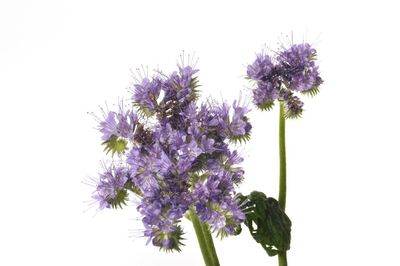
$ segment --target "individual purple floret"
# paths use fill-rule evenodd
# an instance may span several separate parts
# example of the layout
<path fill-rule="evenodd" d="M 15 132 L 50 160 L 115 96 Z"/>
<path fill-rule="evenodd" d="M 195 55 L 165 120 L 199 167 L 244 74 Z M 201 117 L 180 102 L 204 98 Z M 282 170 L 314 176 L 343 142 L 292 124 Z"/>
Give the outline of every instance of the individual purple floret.
<path fill-rule="evenodd" d="M 170 75 L 159 74 L 150 79 L 146 78 L 134 87 L 133 102 L 139 113 L 146 114 L 146 119 L 137 119 L 132 110 L 127 112 L 120 110 L 119 113 L 110 112 L 102 123 L 99 129 L 103 134 L 103 140 L 111 140 L 106 143 L 108 149 L 119 152 L 119 161 L 126 162 L 123 168 L 112 168 L 111 174 L 101 175 L 95 199 L 99 200 L 101 208 L 119 206 L 118 199 L 125 201 L 129 190 L 141 198 L 137 208 L 141 215 L 144 228 L 144 234 L 152 244 L 164 250 L 180 250 L 183 232 L 179 222 L 190 209 L 194 209 L 201 221 L 205 223 L 222 237 L 235 234 L 245 218 L 235 199 L 235 188 L 243 179 L 244 172 L 239 165 L 243 160 L 236 150 L 232 150 L 230 143 L 249 139 L 251 127 L 247 117 L 248 108 L 235 101 L 232 106 L 226 103 L 220 104 L 209 101 L 197 107 L 198 87 L 196 74 L 198 70 L 189 66 L 181 67 Z"/>
<path fill-rule="evenodd" d="M 247 67 L 247 77 L 255 82 L 255 86 L 253 90 L 253 102 L 260 110 L 270 110 L 273 106 L 276 99 L 283 103 L 286 110 L 286 118 L 293 118 L 300 117 L 303 110 L 303 103 L 298 96 L 293 95 L 294 92 L 308 93 L 313 96 L 319 92 L 319 87 L 323 82 L 319 75 L 318 68 L 316 64 L 316 50 L 308 43 L 302 44 L 294 44 L 288 48 L 282 48 L 282 50 L 277 52 L 275 57 L 271 57 L 265 54 L 258 54 L 254 62 Z"/>

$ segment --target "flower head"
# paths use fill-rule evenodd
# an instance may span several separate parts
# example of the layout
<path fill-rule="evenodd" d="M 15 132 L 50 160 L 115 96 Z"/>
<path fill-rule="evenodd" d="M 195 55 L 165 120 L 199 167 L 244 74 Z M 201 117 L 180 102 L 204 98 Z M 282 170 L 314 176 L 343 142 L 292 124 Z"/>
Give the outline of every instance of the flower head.
<path fill-rule="evenodd" d="M 98 201 L 100 205 L 100 209 L 107 208 L 112 208 L 121 207 L 122 204 L 126 204 L 127 196 L 127 192 L 125 188 L 125 185 L 128 180 L 128 170 L 123 167 L 117 167 L 113 165 L 109 167 L 105 167 L 104 172 L 100 174 L 100 178 L 95 192 L 93 198 Z"/>
<path fill-rule="evenodd" d="M 132 97 L 133 103 L 142 109 L 143 113 L 148 114 L 155 112 L 158 106 L 158 102 L 157 102 L 162 86 L 162 82 L 157 78 L 150 80 L 147 78 L 143 78 L 142 82 L 134 85 L 134 92 Z"/>
<path fill-rule="evenodd" d="M 286 109 L 286 118 L 293 118 L 300 117 L 303 110 L 303 103 L 298 96 L 293 95 L 296 92 L 307 93 L 311 95 L 316 95 L 319 91 L 319 87 L 323 82 L 319 74 L 318 67 L 316 64 L 316 58 L 317 54 L 315 49 L 309 43 L 293 44 L 288 48 L 284 48 L 276 53 L 277 55 L 273 58 L 265 54 L 258 54 L 254 62 L 247 67 L 247 77 L 255 82 L 255 87 L 253 90 L 253 102 L 260 110 L 270 110 L 273 106 L 276 99 L 283 103 Z"/>
<path fill-rule="evenodd" d="M 302 44 L 295 44 L 279 53 L 277 60 L 281 66 L 283 70 L 284 75 L 283 76 L 284 80 L 288 83 L 288 87 L 293 90 L 298 91 L 304 91 L 309 90 L 322 84 L 322 80 L 319 75 L 318 68 L 315 63 L 316 57 L 316 50 L 310 46 L 307 42 Z"/>
<path fill-rule="evenodd" d="M 137 115 L 131 110 L 125 111 L 123 107 L 122 103 L 121 103 L 119 112 L 110 111 L 106 114 L 104 114 L 104 119 L 100 122 L 98 127 L 100 132 L 103 134 L 102 139 L 103 141 L 107 141 L 114 136 L 124 138 L 132 138 L 138 119 Z"/>
<path fill-rule="evenodd" d="M 244 220 L 244 216 L 234 199 L 235 188 L 242 181 L 244 172 L 239 165 L 243 160 L 238 153 L 230 147 L 230 143 L 239 140 L 246 140 L 250 137 L 251 125 L 247 117 L 248 108 L 236 101 L 231 105 L 226 103 L 220 104 L 210 101 L 197 107 L 198 87 L 196 74 L 198 70 L 190 66 L 179 66 L 178 71 L 168 75 L 159 74 L 151 79 L 146 78 L 134 86 L 133 99 L 136 108 L 147 116 L 147 120 L 132 116 L 134 110 L 114 112 L 107 116 L 100 130 L 103 134 L 103 140 L 116 138 L 125 142 L 123 148 L 119 149 L 119 161 L 125 161 L 125 166 L 121 168 L 113 168 L 100 176 L 96 199 L 98 199 L 101 206 L 106 208 L 113 207 L 116 200 L 123 191 L 124 201 L 129 190 L 140 197 L 140 202 L 137 208 L 141 215 L 144 228 L 144 234 L 152 244 L 164 250 L 180 250 L 183 231 L 179 221 L 190 208 L 194 208 L 201 220 L 222 236 L 235 234 Z M 146 123 L 150 119 L 152 123 Z"/>

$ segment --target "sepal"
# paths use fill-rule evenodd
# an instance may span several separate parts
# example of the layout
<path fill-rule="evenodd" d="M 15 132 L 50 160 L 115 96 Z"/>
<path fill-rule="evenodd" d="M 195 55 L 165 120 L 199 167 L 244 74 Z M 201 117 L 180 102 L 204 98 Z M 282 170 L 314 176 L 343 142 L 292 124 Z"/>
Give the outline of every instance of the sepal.
<path fill-rule="evenodd" d="M 258 109 L 260 109 L 262 111 L 268 111 L 272 110 L 272 109 L 274 106 L 274 101 L 272 100 L 268 100 L 261 104 L 257 105 L 256 105 Z"/>
<path fill-rule="evenodd" d="M 175 225 L 175 230 L 172 231 L 167 233 L 160 230 L 156 230 L 154 233 L 154 237 L 152 241 L 154 246 L 156 246 L 160 248 L 160 250 L 168 252 L 178 251 L 178 252 L 182 251 L 180 247 L 184 245 L 181 241 L 183 240 L 183 237 L 182 237 L 184 233 L 181 226 L 179 225 Z"/>
<path fill-rule="evenodd" d="M 110 196 L 106 199 L 109 204 L 110 207 L 114 209 L 120 208 L 121 210 L 123 207 L 123 205 L 127 206 L 128 196 L 128 192 L 126 189 L 122 189 L 117 191 L 116 192 L 115 198 Z"/>
<path fill-rule="evenodd" d="M 308 95 L 312 97 L 316 96 L 320 91 L 319 88 L 319 86 L 316 86 L 312 87 L 313 88 L 307 90 L 301 91 L 301 94 L 306 95 Z"/>
<path fill-rule="evenodd" d="M 105 141 L 101 144 L 105 145 L 104 151 L 108 154 L 110 151 L 112 154 L 113 157 L 116 152 L 118 156 L 119 155 L 123 154 L 127 148 L 127 141 L 124 139 L 116 137 L 118 136 L 113 135 L 111 138 L 106 141 Z"/>

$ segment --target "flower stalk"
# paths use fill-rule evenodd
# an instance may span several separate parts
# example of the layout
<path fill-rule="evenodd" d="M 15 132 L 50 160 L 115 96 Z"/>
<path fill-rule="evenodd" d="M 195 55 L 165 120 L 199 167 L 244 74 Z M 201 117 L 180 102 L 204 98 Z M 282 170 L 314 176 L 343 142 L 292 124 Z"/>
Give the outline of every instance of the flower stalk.
<path fill-rule="evenodd" d="M 285 114 L 284 105 L 280 102 L 279 121 L 279 149 L 280 167 L 279 190 L 279 201 L 278 199 L 279 207 L 285 212 L 286 202 L 286 156 L 285 133 Z M 278 262 L 279 266 L 287 266 L 287 260 L 286 251 L 283 251 L 278 254 Z"/>
<path fill-rule="evenodd" d="M 214 244 L 210 230 L 209 226 L 207 224 L 203 223 L 201 223 L 204 236 L 209 253 L 210 252 L 213 263 L 214 266 L 220 266 L 219 261 Z"/>
<path fill-rule="evenodd" d="M 284 211 L 285 211 L 286 203 L 286 155 L 285 134 L 285 112 L 284 107 L 282 103 L 280 103 L 279 122 L 279 147 L 280 169 L 279 190 L 279 199 L 278 197 L 279 207 Z"/>
<path fill-rule="evenodd" d="M 192 207 L 189 211 L 190 220 L 192 221 L 198 241 L 203 258 L 206 266 L 219 266 L 219 262 L 210 232 L 206 225 L 202 223 L 201 222 Z"/>

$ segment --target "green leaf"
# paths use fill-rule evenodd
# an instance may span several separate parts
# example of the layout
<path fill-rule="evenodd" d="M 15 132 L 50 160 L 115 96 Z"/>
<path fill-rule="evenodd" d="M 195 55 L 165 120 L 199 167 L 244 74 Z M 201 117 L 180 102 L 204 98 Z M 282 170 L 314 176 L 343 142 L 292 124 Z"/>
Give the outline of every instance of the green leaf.
<path fill-rule="evenodd" d="M 262 246 L 269 256 L 274 256 L 282 252 L 284 252 L 290 249 L 291 233 L 291 222 L 289 218 L 282 209 L 279 208 L 278 201 L 270 197 L 269 198 L 262 192 L 253 191 L 249 196 L 238 195 L 238 197 L 241 203 L 240 205 L 246 216 L 244 223 L 249 229 L 251 235 L 253 236 L 254 240 Z"/>
<path fill-rule="evenodd" d="M 116 152 L 119 155 L 123 153 L 124 153 L 127 148 L 127 141 L 118 137 L 114 135 L 109 139 L 101 144 L 105 145 L 104 151 L 108 154 L 110 152 L 111 152 L 113 157 Z"/>

